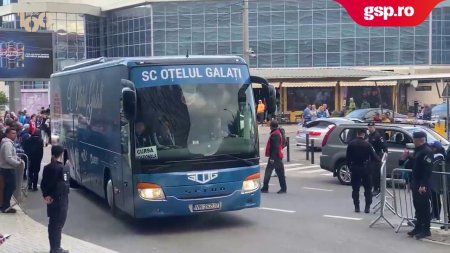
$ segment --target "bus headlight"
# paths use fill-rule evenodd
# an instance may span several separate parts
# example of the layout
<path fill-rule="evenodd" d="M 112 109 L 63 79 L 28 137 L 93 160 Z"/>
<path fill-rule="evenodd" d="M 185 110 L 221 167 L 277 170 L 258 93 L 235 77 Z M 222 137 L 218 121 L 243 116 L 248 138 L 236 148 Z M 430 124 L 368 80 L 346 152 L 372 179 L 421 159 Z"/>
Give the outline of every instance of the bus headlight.
<path fill-rule="evenodd" d="M 254 192 L 259 189 L 260 185 L 260 173 L 255 173 L 255 174 L 248 176 L 243 182 L 242 191 L 240 192 L 244 194 Z"/>
<path fill-rule="evenodd" d="M 137 183 L 137 188 L 139 195 L 142 199 L 151 201 L 156 200 L 165 200 L 165 195 L 160 185 L 149 183 Z"/>

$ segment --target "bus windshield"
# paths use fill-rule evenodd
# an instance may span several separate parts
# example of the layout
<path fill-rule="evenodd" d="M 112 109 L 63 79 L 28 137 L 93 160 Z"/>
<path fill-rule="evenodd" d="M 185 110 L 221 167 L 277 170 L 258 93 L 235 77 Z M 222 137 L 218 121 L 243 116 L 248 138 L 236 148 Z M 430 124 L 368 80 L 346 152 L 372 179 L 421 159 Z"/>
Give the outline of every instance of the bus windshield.
<path fill-rule="evenodd" d="M 135 159 L 142 165 L 157 164 L 175 161 L 191 160 L 208 157 L 232 155 L 241 158 L 254 158 L 257 154 L 257 133 L 254 113 L 255 109 L 252 90 L 249 82 L 235 78 L 233 82 L 215 83 L 202 81 L 183 83 L 181 79 L 177 85 L 173 83 L 141 86 L 137 85 L 137 119 L 135 123 Z M 199 69 L 197 75 L 205 70 Z M 172 79 L 171 83 L 177 81 Z M 217 79 L 208 81 L 217 81 Z"/>

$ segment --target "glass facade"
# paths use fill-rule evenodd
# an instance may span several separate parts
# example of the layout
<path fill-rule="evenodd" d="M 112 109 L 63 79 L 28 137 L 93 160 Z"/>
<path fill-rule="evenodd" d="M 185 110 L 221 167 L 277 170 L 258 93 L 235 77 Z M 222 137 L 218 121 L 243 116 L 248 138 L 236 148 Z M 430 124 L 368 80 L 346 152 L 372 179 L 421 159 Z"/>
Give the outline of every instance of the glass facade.
<path fill-rule="evenodd" d="M 255 53 L 250 60 L 250 66 L 264 68 L 303 67 L 325 67 L 450 64 L 450 7 L 440 7 L 435 9 L 432 16 L 418 27 L 392 28 L 364 27 L 357 25 L 339 4 L 330 0 L 259 0 L 249 2 L 249 32 L 250 46 Z M 242 32 L 241 1 L 232 0 L 214 1 L 160 2 L 106 12 L 101 18 L 82 14 L 58 13 L 47 13 L 54 23 L 46 29 L 56 32 L 55 49 L 58 69 L 83 59 L 104 56 L 110 57 L 159 56 L 184 55 L 188 52 L 195 55 L 242 55 Z M 2 28 L 20 29 L 18 15 L 13 14 L 2 17 Z"/>
<path fill-rule="evenodd" d="M 106 51 L 108 57 L 123 57 L 146 56 L 152 56 L 152 16 L 151 18 L 152 8 L 151 4 L 140 6 L 116 11 L 108 13 L 105 21 L 106 27 Z"/>
<path fill-rule="evenodd" d="M 450 7 L 445 7 L 443 8 L 438 8 L 433 10 L 432 23 L 432 64 L 448 64 L 450 61 Z"/>
<path fill-rule="evenodd" d="M 101 18 L 93 16 L 87 15 L 85 15 L 86 41 L 86 54 L 87 58 L 97 58 L 101 56 L 101 28 L 102 22 Z"/>
<path fill-rule="evenodd" d="M 31 90 L 36 89 L 48 89 L 49 87 L 49 82 L 47 81 L 24 81 L 22 82 L 21 83 L 21 89 Z"/>
<path fill-rule="evenodd" d="M 4 6 L 9 5 L 13 3 L 18 3 L 18 0 L 0 0 L 0 6 Z"/>
<path fill-rule="evenodd" d="M 261 0 L 249 2 L 249 26 L 250 46 L 256 54 L 249 61 L 252 67 L 328 67 L 351 66 L 408 65 L 425 65 L 430 63 L 430 55 L 434 64 L 450 64 L 450 40 L 445 36 L 450 34 L 450 8 L 437 8 L 433 13 L 435 17 L 431 25 L 433 30 L 432 45 L 430 47 L 430 23 L 429 18 L 418 27 L 396 28 L 371 28 L 358 26 L 340 5 L 334 1 L 324 0 L 282 0 L 278 1 Z M 242 55 L 242 32 L 241 3 L 231 0 L 220 1 L 186 2 L 179 3 L 165 2 L 152 4 L 153 16 L 150 7 L 140 20 L 147 18 L 145 25 L 149 23 L 149 15 L 153 17 L 154 56 L 184 55 L 188 50 L 191 54 L 204 55 L 226 54 L 224 55 Z M 148 47 L 150 27 L 145 27 L 138 21 L 136 8 L 110 12 L 107 19 L 108 34 L 107 38 L 108 48 L 107 56 L 137 56 L 152 55 L 147 51 L 142 51 L 142 44 Z M 136 30 L 140 30 L 140 37 L 136 37 Z M 144 35 L 148 36 L 142 41 Z"/>

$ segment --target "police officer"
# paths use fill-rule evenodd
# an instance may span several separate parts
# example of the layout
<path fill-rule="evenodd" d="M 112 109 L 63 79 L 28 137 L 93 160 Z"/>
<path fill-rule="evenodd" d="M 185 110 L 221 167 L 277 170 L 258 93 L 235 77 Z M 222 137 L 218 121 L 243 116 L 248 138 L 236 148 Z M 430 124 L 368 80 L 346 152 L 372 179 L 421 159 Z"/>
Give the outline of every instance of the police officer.
<path fill-rule="evenodd" d="M 433 160 L 433 154 L 431 149 L 426 142 L 426 133 L 420 131 L 413 133 L 413 141 L 415 146 L 414 153 L 411 158 L 409 152 L 405 151 L 402 157 L 402 161 L 405 160 L 410 159 L 409 165 L 408 167 L 412 169 L 411 190 L 413 197 L 413 204 L 416 211 L 416 215 L 417 221 L 414 229 L 407 234 L 412 237 L 414 236 L 418 239 L 421 239 L 431 235 L 430 230 L 430 221 L 431 217 L 430 204 L 430 180 L 432 172 Z"/>
<path fill-rule="evenodd" d="M 381 158 L 383 157 L 383 153 L 384 153 L 388 152 L 386 143 L 384 139 L 376 129 L 375 124 L 374 122 L 370 122 L 368 125 L 369 134 L 368 139 L 369 143 L 372 145 L 377 155 Z M 380 193 L 381 177 L 381 162 L 379 161 L 371 161 L 370 166 L 370 167 L 372 171 L 372 178 L 373 190 L 372 195 L 375 196 L 379 194 Z"/>
<path fill-rule="evenodd" d="M 365 205 L 365 213 L 370 213 L 370 206 L 372 202 L 371 181 L 371 170 L 368 166 L 371 161 L 375 161 L 379 162 L 380 160 L 374 149 L 371 144 L 364 139 L 366 133 L 366 129 L 357 129 L 357 138 L 350 142 L 347 148 L 346 159 L 347 165 L 351 172 L 352 192 L 352 196 L 355 208 L 355 212 L 360 213 L 359 193 L 361 185 L 361 183 L 364 187 Z"/>
<path fill-rule="evenodd" d="M 51 152 L 52 158 L 51 163 L 44 167 L 43 176 L 41 183 L 41 187 L 45 203 L 47 204 L 47 214 L 49 218 L 49 222 L 48 229 L 50 245 L 51 248 L 50 253 L 68 253 L 68 251 L 61 248 L 61 237 L 62 229 L 65 223 L 67 215 L 68 207 L 69 181 L 69 170 L 62 164 L 61 160 L 64 150 L 62 146 L 54 145 L 56 146 L 52 146 Z"/>

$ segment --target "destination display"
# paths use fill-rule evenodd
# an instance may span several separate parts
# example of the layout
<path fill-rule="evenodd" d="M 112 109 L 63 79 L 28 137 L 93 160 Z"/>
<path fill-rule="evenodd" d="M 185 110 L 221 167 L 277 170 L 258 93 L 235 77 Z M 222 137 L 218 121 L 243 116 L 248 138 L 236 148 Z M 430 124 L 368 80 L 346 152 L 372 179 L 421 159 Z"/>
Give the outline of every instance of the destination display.
<path fill-rule="evenodd" d="M 131 73 L 133 81 L 137 88 L 143 87 L 167 85 L 186 84 L 215 84 L 219 83 L 226 84 L 242 84 L 251 82 L 247 66 L 243 65 L 182 65 L 180 66 L 155 66 L 139 67 L 132 69 Z"/>

